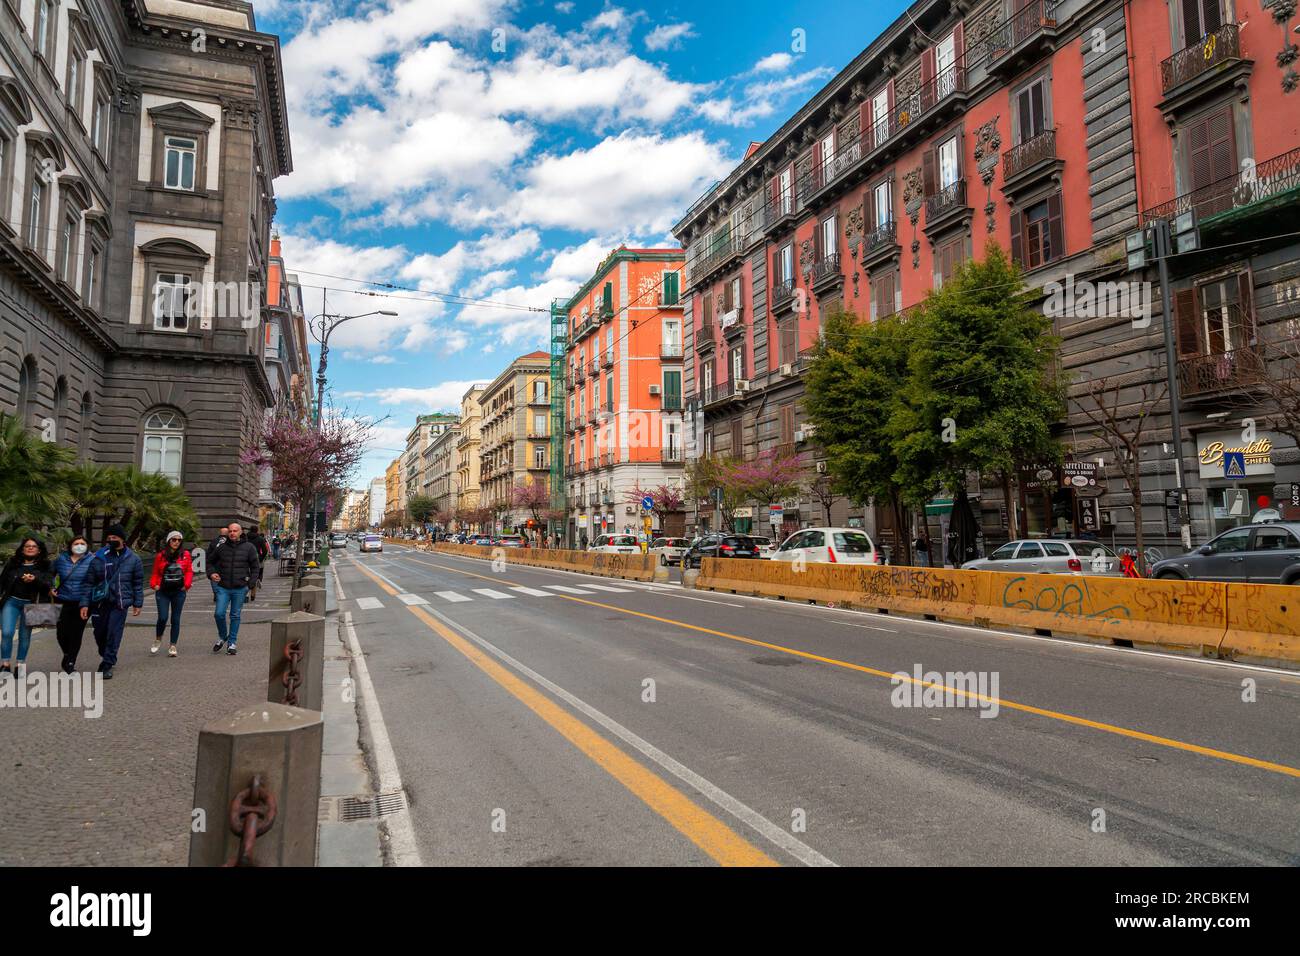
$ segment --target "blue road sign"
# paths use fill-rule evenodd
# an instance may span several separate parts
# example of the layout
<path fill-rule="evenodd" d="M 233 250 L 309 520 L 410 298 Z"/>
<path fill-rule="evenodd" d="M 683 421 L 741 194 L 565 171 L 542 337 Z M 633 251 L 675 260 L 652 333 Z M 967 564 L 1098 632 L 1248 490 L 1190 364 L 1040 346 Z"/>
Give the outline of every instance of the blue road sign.
<path fill-rule="evenodd" d="M 654 500 L 652 495 L 645 495 L 641 500 L 641 505 L 643 510 L 648 511 L 653 510 Z"/>
<path fill-rule="evenodd" d="M 1246 477 L 1245 452 L 1224 452 L 1224 476 L 1229 479 L 1236 478 L 1244 479 Z"/>

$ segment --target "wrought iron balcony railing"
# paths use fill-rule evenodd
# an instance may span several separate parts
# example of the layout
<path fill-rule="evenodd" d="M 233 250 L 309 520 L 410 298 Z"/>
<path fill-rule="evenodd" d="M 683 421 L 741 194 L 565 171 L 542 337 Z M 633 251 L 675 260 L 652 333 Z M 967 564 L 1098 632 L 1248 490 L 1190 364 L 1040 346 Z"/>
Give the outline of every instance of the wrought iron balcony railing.
<path fill-rule="evenodd" d="M 669 393 L 662 396 L 661 410 L 666 411 L 681 411 L 683 406 L 682 403 L 682 398 L 681 394 Z"/>
<path fill-rule="evenodd" d="M 703 402 L 705 406 L 730 399 L 735 393 L 733 381 L 730 380 L 713 386 L 704 391 Z"/>
<path fill-rule="evenodd" d="M 1057 158 L 1055 129 L 1048 129 L 1004 152 L 1003 157 L 1003 170 L 1004 182 L 1040 163 Z"/>
<path fill-rule="evenodd" d="M 1267 377 L 1266 360 L 1264 350 L 1256 345 L 1179 359 L 1178 367 L 1181 394 L 1189 397 L 1234 390 L 1265 381 Z"/>
<path fill-rule="evenodd" d="M 1161 62 L 1162 90 L 1165 94 L 1217 66 L 1241 58 L 1239 28 L 1237 23 L 1227 23 L 1214 32 L 1202 37 L 1192 44 Z"/>
<path fill-rule="evenodd" d="M 1249 167 L 1240 173 L 1185 194 L 1167 202 L 1143 211 L 1141 219 L 1143 225 L 1159 220 L 1173 218 L 1192 211 L 1203 226 L 1209 218 L 1237 209 L 1242 209 L 1267 201 L 1289 201 L 1300 195 L 1300 147 Z"/>
<path fill-rule="evenodd" d="M 681 359 L 683 355 L 683 348 L 681 343 L 661 343 L 660 354 L 661 360 L 668 360 Z"/>
<path fill-rule="evenodd" d="M 682 447 L 669 447 L 661 449 L 661 462 L 665 464 L 682 463 L 684 458 Z"/>
<path fill-rule="evenodd" d="M 716 327 L 711 323 L 700 326 L 695 332 L 695 347 L 697 351 L 702 351 L 714 346 L 716 343 Z"/>
<path fill-rule="evenodd" d="M 786 281 L 772 286 L 770 297 L 773 312 L 785 311 L 794 297 L 795 291 L 794 280 Z"/>
<path fill-rule="evenodd" d="M 882 246 L 897 244 L 897 223 L 891 220 L 878 226 L 866 235 L 864 239 L 866 250 L 870 252 Z"/>
<path fill-rule="evenodd" d="M 990 65 L 997 64 L 1018 48 L 1042 33 L 1047 28 L 1056 26 L 1057 0 L 1031 0 L 992 29 L 981 45 L 982 58 L 987 60 Z"/>
<path fill-rule="evenodd" d="M 926 197 L 925 203 L 926 207 L 927 224 L 955 209 L 966 205 L 966 183 L 964 179 L 959 179 L 934 195 Z"/>
<path fill-rule="evenodd" d="M 822 257 L 813 264 L 811 280 L 814 286 L 836 278 L 842 278 L 839 253 L 832 253 Z"/>

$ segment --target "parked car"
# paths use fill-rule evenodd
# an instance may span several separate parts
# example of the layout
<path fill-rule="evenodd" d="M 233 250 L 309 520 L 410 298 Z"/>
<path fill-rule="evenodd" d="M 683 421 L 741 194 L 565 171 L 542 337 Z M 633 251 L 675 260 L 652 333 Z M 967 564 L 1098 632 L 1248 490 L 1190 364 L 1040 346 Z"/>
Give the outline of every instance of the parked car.
<path fill-rule="evenodd" d="M 493 542 L 492 536 L 481 534 L 471 536 L 471 537 L 467 543 L 477 546 L 491 546 Z"/>
<path fill-rule="evenodd" d="M 775 553 L 776 549 L 776 543 L 770 538 L 765 536 L 751 535 L 759 550 L 759 557 L 763 559 L 771 559 Z"/>
<path fill-rule="evenodd" d="M 331 534 L 329 545 L 330 549 L 342 548 L 346 548 L 348 540 L 347 535 L 341 532 Z"/>
<path fill-rule="evenodd" d="M 1300 522 L 1288 521 L 1245 525 L 1227 530 L 1189 553 L 1160 561 L 1151 570 L 1151 577 L 1163 579 L 1202 580 L 1300 585 Z"/>
<path fill-rule="evenodd" d="M 731 559 L 756 559 L 760 558 L 757 540 L 747 535 L 712 533 L 698 538 L 682 556 L 682 568 L 700 568 L 703 559 L 711 557 Z"/>
<path fill-rule="evenodd" d="M 525 548 L 528 546 L 525 538 L 521 535 L 502 535 L 496 540 L 495 545 L 500 547 L 511 548 Z"/>
<path fill-rule="evenodd" d="M 362 553 L 383 551 L 383 536 L 376 534 L 366 534 L 361 537 L 359 545 L 359 549 Z"/>
<path fill-rule="evenodd" d="M 666 566 L 679 565 L 690 544 L 687 538 L 677 538 L 661 537 L 653 540 L 649 549 L 648 553 L 656 557 L 659 564 Z"/>
<path fill-rule="evenodd" d="M 863 530 L 854 528 L 835 528 L 826 527 L 805 529 L 793 533 L 783 541 L 772 556 L 772 560 L 795 561 L 802 554 L 804 561 L 830 563 L 863 564 L 879 564 L 879 557 L 873 541 Z"/>
<path fill-rule="evenodd" d="M 588 552 L 613 553 L 641 553 L 639 541 L 635 535 L 627 534 L 605 534 L 597 537 L 588 548 Z"/>
<path fill-rule="evenodd" d="M 1122 570 L 1118 556 L 1110 547 L 1097 541 L 1062 539 L 1018 539 L 1006 543 L 984 558 L 972 560 L 962 565 L 964 570 L 987 570 L 1020 573 L 1056 573 L 1109 576 L 1122 576 Z"/>

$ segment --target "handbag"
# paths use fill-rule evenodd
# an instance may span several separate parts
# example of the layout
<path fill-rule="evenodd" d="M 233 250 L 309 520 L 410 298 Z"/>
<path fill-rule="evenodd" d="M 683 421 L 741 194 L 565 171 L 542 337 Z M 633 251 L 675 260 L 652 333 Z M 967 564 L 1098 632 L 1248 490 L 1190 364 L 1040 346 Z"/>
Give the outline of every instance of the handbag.
<path fill-rule="evenodd" d="M 24 606 L 23 611 L 24 622 L 29 629 L 48 628 L 53 628 L 57 626 L 61 610 L 60 606 L 52 601 L 45 603 L 30 603 Z"/>

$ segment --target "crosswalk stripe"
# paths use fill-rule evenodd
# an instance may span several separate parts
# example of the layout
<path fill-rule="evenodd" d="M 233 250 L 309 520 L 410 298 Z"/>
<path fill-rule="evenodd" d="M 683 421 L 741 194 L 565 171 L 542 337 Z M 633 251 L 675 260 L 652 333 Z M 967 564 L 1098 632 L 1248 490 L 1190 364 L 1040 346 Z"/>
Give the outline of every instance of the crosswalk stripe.
<path fill-rule="evenodd" d="M 434 593 L 439 597 L 446 601 L 454 603 L 472 601 L 472 598 L 466 596 L 453 591 L 440 591 Z"/>
<path fill-rule="evenodd" d="M 474 593 L 482 595 L 494 599 L 512 599 L 516 596 L 498 591 L 484 588 L 485 589 L 473 589 Z"/>
<path fill-rule="evenodd" d="M 510 590 L 531 596 L 556 596 L 550 592 L 522 586 L 512 586 Z"/>
<path fill-rule="evenodd" d="M 429 602 L 424 598 L 416 594 L 410 593 L 403 593 L 398 595 L 399 599 L 406 605 L 427 605 Z"/>
<path fill-rule="evenodd" d="M 382 609 L 384 605 L 377 597 L 362 597 L 356 599 L 357 608 L 366 610 L 377 609 Z"/>
<path fill-rule="evenodd" d="M 628 593 L 631 589 L 627 588 L 593 584 L 587 584 L 586 587 L 606 592 L 621 593 Z"/>
<path fill-rule="evenodd" d="M 547 585 L 552 590 L 566 593 L 581 594 L 591 594 L 596 592 L 581 588 L 558 585 Z"/>

